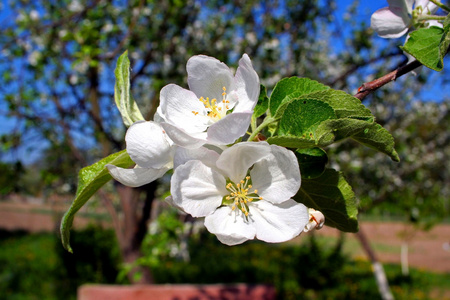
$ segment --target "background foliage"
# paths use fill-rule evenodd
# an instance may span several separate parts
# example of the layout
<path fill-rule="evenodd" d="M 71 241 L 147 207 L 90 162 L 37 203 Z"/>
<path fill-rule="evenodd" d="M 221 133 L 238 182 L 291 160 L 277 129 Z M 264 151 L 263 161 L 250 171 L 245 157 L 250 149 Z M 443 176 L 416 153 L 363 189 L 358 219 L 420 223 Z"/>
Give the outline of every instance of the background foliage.
<path fill-rule="evenodd" d="M 352 94 L 360 84 L 384 74 L 407 61 L 398 46 L 404 42 L 398 40 L 380 41 L 369 28 L 369 19 L 359 17 L 365 10 L 365 3 L 356 1 L 343 10 L 345 1 L 309 1 L 305 0 L 265 1 L 215 1 L 92 0 L 58 1 L 2 1 L 0 69 L 0 120 L 7 130 L 1 129 L 0 195 L 17 192 L 47 197 L 50 193 L 75 193 L 77 170 L 125 147 L 123 140 L 125 129 L 114 103 L 114 69 L 117 57 L 128 48 L 132 69 L 131 83 L 133 95 L 147 120 L 151 119 L 158 104 L 159 89 L 170 82 L 186 86 L 185 63 L 194 54 L 211 55 L 234 67 L 242 53 L 248 53 L 269 95 L 277 81 L 284 77 L 295 76 L 307 77 Z M 393 133 L 401 162 L 397 164 L 372 150 L 346 142 L 331 148 L 329 165 L 342 171 L 353 188 L 361 209 L 366 213 L 397 216 L 427 226 L 449 216 L 449 176 L 448 163 L 450 154 L 448 76 L 437 77 L 424 68 L 417 76 L 406 76 L 366 98 L 364 102 L 382 125 Z M 178 242 L 179 233 L 158 239 L 146 234 L 145 222 L 141 222 L 143 230 L 133 242 L 138 250 L 144 242 L 142 265 L 153 267 L 156 277 L 179 282 L 188 276 L 201 276 L 199 267 L 190 269 L 166 253 L 167 265 L 154 263 L 156 255 L 148 249 L 163 249 L 168 242 Z M 253 273 L 256 262 L 247 257 L 300 257 L 313 248 L 302 250 L 285 247 L 277 248 L 282 254 L 256 243 L 233 251 L 244 253 L 244 259 L 236 257 L 233 261 L 244 261 L 244 266 Z M 106 262 L 71 265 L 75 261 L 62 263 L 55 256 L 44 262 L 53 271 L 64 264 L 75 278 L 83 271 L 86 279 L 101 282 L 110 282 L 114 279 L 103 274 Z M 374 283 L 362 280 L 363 275 L 359 274 L 360 286 L 356 287 L 344 279 L 335 283 L 331 280 L 346 269 L 336 249 L 337 264 L 326 279 L 318 273 L 316 286 L 339 284 L 345 295 L 356 295 L 360 292 L 374 293 Z M 35 283 L 21 283 L 17 279 L 29 273 L 41 274 L 37 267 L 30 269 L 26 266 L 15 269 L 11 268 L 0 278 L 15 278 L 6 290 L 24 290 Z M 115 247 L 92 233 L 79 239 L 73 236 L 78 251 L 88 245 Z M 113 211 L 126 214 L 116 185 L 110 185 L 107 189 Z M 287 295 L 297 288 L 293 280 L 278 278 L 276 284 Z M 8 252 L 2 262 L 27 260 L 18 254 L 33 253 L 28 249 Z M 134 198 L 136 204 L 133 208 L 150 213 L 145 197 Z M 184 223 L 175 217 L 165 224 L 168 234 Z M 260 274 L 274 279 L 280 272 L 275 265 L 267 265 L 268 269 Z M 164 177 L 157 188 L 157 195 L 163 195 L 167 186 Z M 131 252 L 123 246 L 118 238 L 120 256 L 125 257 Z M 115 254 L 105 255 L 112 267 L 117 267 Z M 0 249 L 18 249 L 9 238 L 7 246 Z M 319 252 L 319 256 L 326 262 L 332 254 Z M 361 273 L 369 274 L 367 265 L 358 267 Z M 41 240 L 46 249 L 54 240 Z M 63 250 L 58 241 L 55 246 L 63 257 Z M 204 259 L 200 250 L 196 262 Z M 212 247 L 213 241 L 201 240 Z M 319 261 L 318 269 L 327 268 Z M 198 251 L 194 242 L 189 247 Z M 140 219 L 132 219 L 133 227 Z M 212 274 L 211 278 L 224 279 Z"/>

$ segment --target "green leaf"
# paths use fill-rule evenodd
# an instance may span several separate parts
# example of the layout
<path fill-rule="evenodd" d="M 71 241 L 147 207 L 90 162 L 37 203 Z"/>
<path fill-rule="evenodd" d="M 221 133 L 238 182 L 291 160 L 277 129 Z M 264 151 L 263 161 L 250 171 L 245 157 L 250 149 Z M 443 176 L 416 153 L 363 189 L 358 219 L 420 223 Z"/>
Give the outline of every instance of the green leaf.
<path fill-rule="evenodd" d="M 315 92 L 328 89 L 329 87 L 322 84 L 316 81 L 307 78 L 291 77 L 289 78 L 285 78 L 279 81 L 274 88 L 269 100 L 269 107 L 271 115 L 277 118 L 283 113 L 284 106 L 282 105 L 292 99 L 297 98 L 303 95 L 307 95 Z"/>
<path fill-rule="evenodd" d="M 315 141 L 310 139 L 309 136 L 304 138 L 293 136 L 275 136 L 267 138 L 267 142 L 270 144 L 273 144 L 289 148 L 298 148 L 303 149 L 316 147 L 317 145 Z"/>
<path fill-rule="evenodd" d="M 440 49 L 441 45 L 441 41 L 444 37 L 444 29 L 434 26 L 427 28 L 422 28 L 417 30 L 410 33 L 410 37 L 406 43 L 401 49 L 415 57 L 418 61 L 427 67 L 436 71 L 441 71 L 443 67 L 443 57 L 446 53 L 442 54 Z"/>
<path fill-rule="evenodd" d="M 371 121 L 347 118 L 343 118 L 339 119 L 328 119 L 321 122 L 317 125 L 317 123 L 310 127 L 306 131 L 298 130 L 289 127 L 280 129 L 279 135 L 268 138 L 268 143 L 291 148 L 300 148 L 325 147 L 335 142 L 352 136 L 371 126 L 372 122 Z M 283 122 L 283 117 L 280 122 Z M 287 124 L 290 121 L 286 121 Z M 297 123 L 291 123 L 294 125 Z"/>
<path fill-rule="evenodd" d="M 399 162 L 400 160 L 399 156 L 394 147 L 395 146 L 394 139 L 391 134 L 378 123 L 374 123 L 369 127 L 355 135 L 351 137 L 351 138 L 360 143 L 371 148 L 379 151 L 390 156 L 393 161 Z"/>
<path fill-rule="evenodd" d="M 130 158 L 125 149 L 109 156 L 90 166 L 81 169 L 78 176 L 78 186 L 75 198 L 67 212 L 64 215 L 62 219 L 60 228 L 62 243 L 65 249 L 72 253 L 72 249 L 69 242 L 70 238 L 70 230 L 73 223 L 73 220 L 76 213 L 91 197 L 95 192 L 112 178 L 105 166 L 107 164 L 111 164 L 120 167 L 127 168 L 134 165 L 134 163 Z"/>
<path fill-rule="evenodd" d="M 253 113 L 252 118 L 256 118 L 255 119 L 263 115 L 267 111 L 269 103 L 269 100 L 267 96 L 266 87 L 262 85 L 260 85 L 260 92 L 258 101 L 256 105 Z"/>
<path fill-rule="evenodd" d="M 340 90 L 328 89 L 328 90 L 316 92 L 311 94 L 299 97 L 299 100 L 306 99 L 310 99 L 319 100 L 324 102 L 331 106 L 335 113 L 337 118 L 352 118 L 370 121 L 371 123 L 375 119 L 370 110 L 363 105 L 359 99 Z"/>
<path fill-rule="evenodd" d="M 306 206 L 321 211 L 325 217 L 325 225 L 333 227 L 345 232 L 357 232 L 358 228 L 357 213 L 358 213 L 356 199 L 351 187 L 345 179 L 342 173 L 332 169 L 326 169 L 321 176 L 314 179 L 302 179 L 301 188 L 294 198 L 297 202 L 302 203 Z"/>
<path fill-rule="evenodd" d="M 328 162 L 328 157 L 325 151 L 319 148 L 312 148 L 308 149 L 298 149 L 294 152 L 298 160 L 300 168 L 302 178 L 307 179 L 311 179 L 316 178 L 322 175 L 325 170 L 325 167 Z"/>
<path fill-rule="evenodd" d="M 444 33 L 441 39 L 439 49 L 442 66 L 443 68 L 443 58 L 445 57 L 449 50 L 450 42 L 450 14 L 448 14 L 444 22 L 444 27 L 443 25 Z"/>
<path fill-rule="evenodd" d="M 336 116 L 331 106 L 322 101 L 306 99 L 291 101 L 286 108 L 280 122 L 278 134 L 282 135 L 305 136 L 311 132 L 314 132 L 318 125 L 322 122 L 329 119 L 335 119 Z"/>
<path fill-rule="evenodd" d="M 375 119 L 370 110 L 363 105 L 360 100 L 344 92 L 331 89 L 324 90 L 297 97 L 299 98 L 285 100 L 283 104 L 283 113 L 280 118 L 278 130 L 273 136 L 268 139 L 269 143 L 286 147 L 301 148 L 323 147 L 356 134 L 367 128 L 373 124 Z"/>
<path fill-rule="evenodd" d="M 127 51 L 125 51 L 118 59 L 115 71 L 116 83 L 115 82 L 114 95 L 116 104 L 122 117 L 124 123 L 127 127 L 131 125 L 136 121 L 145 120 L 141 113 L 136 103 L 132 97 L 130 93 L 130 62 L 128 58 Z"/>

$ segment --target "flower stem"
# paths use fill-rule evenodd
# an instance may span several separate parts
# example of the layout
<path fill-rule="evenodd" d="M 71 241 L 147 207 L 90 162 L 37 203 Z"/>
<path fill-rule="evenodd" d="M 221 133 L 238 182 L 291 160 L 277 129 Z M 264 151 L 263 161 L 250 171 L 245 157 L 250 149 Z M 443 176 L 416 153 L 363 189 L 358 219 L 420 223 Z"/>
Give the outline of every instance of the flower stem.
<path fill-rule="evenodd" d="M 445 11 L 450 12 L 450 7 L 447 6 L 440 2 L 436 0 L 431 0 L 429 1 L 433 3 L 444 10 L 447 10 Z"/>
<path fill-rule="evenodd" d="M 422 16 L 418 16 L 417 19 L 418 21 L 435 20 L 441 21 L 445 20 L 446 17 L 442 16 L 426 15 L 420 15 Z"/>
<path fill-rule="evenodd" d="M 263 128 L 267 127 L 267 126 L 277 120 L 273 117 L 267 116 L 261 124 L 254 130 L 253 131 L 251 135 L 249 136 L 248 141 L 252 141 Z"/>

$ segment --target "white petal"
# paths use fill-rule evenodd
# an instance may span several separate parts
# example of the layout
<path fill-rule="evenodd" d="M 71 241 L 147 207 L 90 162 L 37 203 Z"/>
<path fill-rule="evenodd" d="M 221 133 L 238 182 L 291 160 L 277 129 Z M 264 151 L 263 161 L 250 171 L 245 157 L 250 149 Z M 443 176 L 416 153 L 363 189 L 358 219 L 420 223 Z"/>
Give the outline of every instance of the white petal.
<path fill-rule="evenodd" d="M 150 121 L 140 121 L 131 125 L 127 131 L 125 138 L 127 146 L 127 152 L 135 163 L 141 167 L 146 168 L 154 168 L 158 169 L 166 166 L 171 167 L 173 154 L 173 151 L 171 146 L 172 142 L 164 132 L 162 127 L 158 123 Z"/>
<path fill-rule="evenodd" d="M 253 68 L 251 61 L 247 54 L 244 54 L 239 62 L 239 66 L 235 76 L 236 88 L 237 86 L 238 102 L 234 108 L 234 112 L 253 111 L 258 99 L 260 91 L 260 85 L 259 78 L 257 74 Z"/>
<path fill-rule="evenodd" d="M 301 179 L 298 162 L 293 152 L 281 147 L 274 145 L 270 145 L 271 152 L 272 153 L 265 158 L 255 163 L 253 168 L 250 173 L 253 187 L 258 190 L 258 195 L 262 197 L 263 199 L 272 203 L 280 203 L 294 196 L 300 187 Z"/>
<path fill-rule="evenodd" d="M 223 171 L 226 176 L 236 183 L 243 179 L 247 175 L 247 171 L 258 161 L 271 154 L 271 149 L 268 143 L 264 142 L 241 142 L 223 151 L 216 163 L 218 168 Z"/>
<path fill-rule="evenodd" d="M 192 133 L 188 133 L 181 128 L 172 125 L 168 123 L 161 123 L 161 125 L 164 129 L 166 133 L 176 145 L 187 148 L 198 148 L 207 142 L 206 138 L 208 134 L 206 132 Z"/>
<path fill-rule="evenodd" d="M 427 23 L 427 27 L 435 26 L 436 27 L 443 28 L 443 24 L 436 20 L 429 20 L 425 23 Z"/>
<path fill-rule="evenodd" d="M 210 126 L 207 131 L 207 140 L 209 144 L 225 145 L 230 144 L 236 141 L 240 137 L 244 136 L 250 124 L 252 112 L 242 112 L 240 113 L 233 113 L 226 115 L 226 116 Z"/>
<path fill-rule="evenodd" d="M 227 65 L 212 57 L 201 55 L 190 57 L 187 63 L 188 83 L 190 90 L 196 94 L 199 99 L 201 97 L 220 100 L 222 99 L 223 87 L 227 88 L 227 93 L 235 89 L 235 86 L 232 72 Z"/>
<path fill-rule="evenodd" d="M 109 164 L 105 165 L 107 166 L 109 172 L 114 179 L 127 186 L 134 187 L 138 187 L 152 182 L 157 179 L 162 177 L 170 168 L 153 169 L 155 168 L 142 168 L 138 167 L 131 169 L 126 169 L 122 168 Z"/>
<path fill-rule="evenodd" d="M 174 169 L 183 164 L 191 160 L 198 160 L 202 161 L 202 163 L 211 168 L 216 168 L 216 162 L 219 157 L 219 153 L 213 150 L 208 149 L 204 147 L 194 149 L 190 149 L 181 147 L 176 147 L 174 158 Z"/>
<path fill-rule="evenodd" d="M 371 19 L 371 26 L 377 33 L 380 37 L 387 38 L 398 38 L 406 33 L 411 20 L 407 14 L 398 15 L 392 11 L 388 8 L 382 8 L 373 13 Z"/>
<path fill-rule="evenodd" d="M 180 128 L 182 128 L 187 132 L 201 132 L 206 130 L 208 119 L 204 117 L 206 114 L 206 110 L 204 105 L 193 92 L 182 88 L 174 84 L 170 84 L 163 87 L 160 93 L 160 104 L 158 112 L 165 121 Z"/>
<path fill-rule="evenodd" d="M 301 233 L 306 225 L 309 221 L 309 216 L 307 208 L 302 204 L 298 203 L 291 199 L 279 204 L 273 204 L 263 200 L 251 204 L 250 209 L 249 207 L 250 214 L 256 228 L 256 238 L 266 242 L 275 243 L 287 241 L 295 237 Z"/>
<path fill-rule="evenodd" d="M 183 208 L 183 210 L 195 217 L 202 217 L 212 213 L 218 207 L 221 205 L 223 196 L 227 194 L 225 178 L 216 171 L 208 167 L 198 160 L 191 160 L 177 168 L 174 173 L 171 180 L 171 193 L 175 204 Z"/>
<path fill-rule="evenodd" d="M 424 9 L 423 13 L 426 14 L 430 14 L 432 15 L 436 13 L 439 8 L 437 5 L 431 2 L 428 2 L 428 3 Z"/>
<path fill-rule="evenodd" d="M 256 230 L 252 223 L 245 220 L 241 211 L 237 210 L 233 211 L 230 206 L 225 206 L 217 209 L 213 214 L 206 216 L 204 224 L 208 231 L 216 235 L 219 240 L 223 243 L 230 246 L 240 244 L 255 237 Z"/>

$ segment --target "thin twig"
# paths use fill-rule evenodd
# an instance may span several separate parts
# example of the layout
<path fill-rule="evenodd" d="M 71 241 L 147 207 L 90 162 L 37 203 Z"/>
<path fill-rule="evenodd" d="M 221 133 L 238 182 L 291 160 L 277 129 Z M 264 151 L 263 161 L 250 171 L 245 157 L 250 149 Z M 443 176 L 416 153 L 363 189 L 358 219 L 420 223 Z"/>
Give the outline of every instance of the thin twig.
<path fill-rule="evenodd" d="M 400 67 L 393 71 L 379 78 L 367 83 L 365 83 L 358 88 L 358 92 L 353 96 L 361 100 L 365 98 L 365 97 L 379 88 L 411 71 L 412 71 L 422 65 L 419 61 L 416 60 L 404 66 Z"/>
<path fill-rule="evenodd" d="M 450 11 L 450 7 L 447 6 L 440 2 L 436 0 L 429 0 L 433 3 L 444 10 L 448 11 L 449 13 Z"/>
<path fill-rule="evenodd" d="M 333 86 L 338 83 L 338 82 L 343 81 L 351 74 L 355 72 L 360 68 L 387 58 L 402 55 L 402 51 L 395 51 L 385 55 L 377 57 L 372 58 L 368 60 L 356 64 L 351 67 L 346 71 L 338 77 L 336 78 L 332 81 L 328 83 L 326 85 Z"/>

